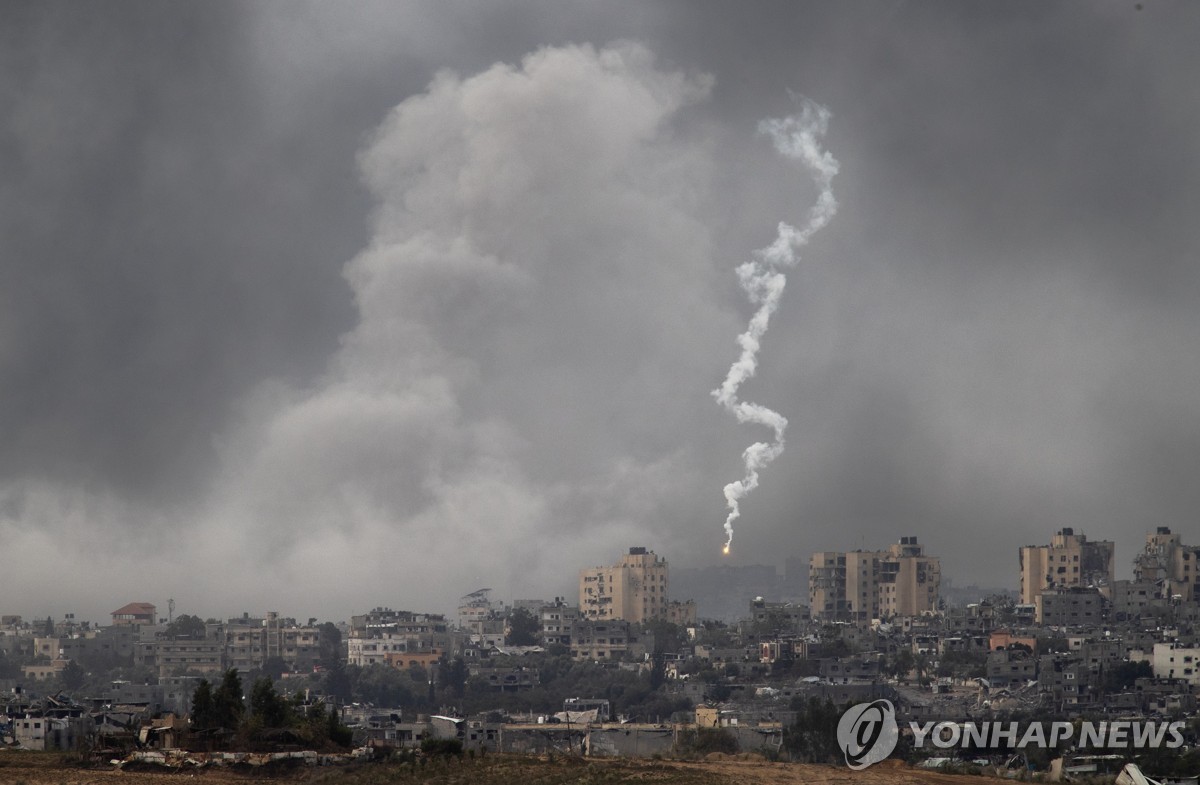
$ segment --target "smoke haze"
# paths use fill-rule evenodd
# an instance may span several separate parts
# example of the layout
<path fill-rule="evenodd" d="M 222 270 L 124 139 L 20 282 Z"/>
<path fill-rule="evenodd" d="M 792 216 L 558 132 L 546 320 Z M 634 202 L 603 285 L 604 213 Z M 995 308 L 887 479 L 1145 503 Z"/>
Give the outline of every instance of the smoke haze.
<path fill-rule="evenodd" d="M 267 3 L 74 5 L 18 1 L 0 9 L 0 282 L 0 570 L 4 612 L 99 619 L 133 599 L 207 616 L 253 611 L 338 619 L 377 605 L 448 611 L 464 592 L 491 585 L 500 597 L 572 595 L 578 570 L 644 544 L 680 567 L 713 564 L 715 490 L 745 470 L 738 452 L 757 436 L 712 405 L 748 308 L 731 266 L 821 200 L 822 186 L 756 136 L 756 122 L 794 111 L 793 93 L 815 97 L 834 114 L 821 145 L 837 155 L 838 217 L 811 238 L 760 351 L 751 398 L 787 415 L 793 436 L 754 495 L 729 564 L 772 563 L 818 550 L 881 546 L 917 534 L 955 582 L 1016 585 L 1018 545 L 1043 542 L 1062 525 L 1116 542 L 1119 575 L 1150 528 L 1166 524 L 1199 543 L 1200 419 L 1196 418 L 1200 328 L 1197 50 L 1191 38 L 1200 10 L 1189 4 L 1044 5 L 754 3 L 746 8 L 688 3 Z"/>

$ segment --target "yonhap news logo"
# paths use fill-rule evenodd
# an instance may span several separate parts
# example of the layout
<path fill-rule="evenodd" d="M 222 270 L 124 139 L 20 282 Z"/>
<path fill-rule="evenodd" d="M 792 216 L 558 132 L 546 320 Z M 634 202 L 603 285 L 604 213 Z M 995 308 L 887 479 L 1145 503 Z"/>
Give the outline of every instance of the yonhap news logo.
<path fill-rule="evenodd" d="M 1054 748 L 1061 744 L 1069 744 L 1078 749 L 1103 750 L 1136 750 L 1164 747 L 1173 750 L 1184 745 L 1184 721 L 1064 721 L 1019 723 L 1014 721 L 947 722 L 909 722 L 906 733 L 911 735 L 914 750 L 933 748 L 943 751 L 958 748 L 965 750 L 996 749 Z M 843 713 L 837 727 L 837 741 L 850 769 L 861 770 L 888 757 L 895 749 L 899 735 L 893 703 L 881 699 L 852 706 Z"/>
<path fill-rule="evenodd" d="M 899 734 L 893 704 L 884 698 L 867 703 L 860 703 L 849 708 L 840 718 L 836 733 L 839 747 L 843 752 L 848 767 L 854 770 L 861 770 L 888 757 L 895 748 Z"/>

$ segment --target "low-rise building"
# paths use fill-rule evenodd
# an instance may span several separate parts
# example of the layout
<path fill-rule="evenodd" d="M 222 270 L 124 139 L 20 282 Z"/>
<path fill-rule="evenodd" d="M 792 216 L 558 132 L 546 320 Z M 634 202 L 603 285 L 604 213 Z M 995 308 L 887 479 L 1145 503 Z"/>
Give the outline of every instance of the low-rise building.
<path fill-rule="evenodd" d="M 1151 665 L 1154 676 L 1161 679 L 1180 679 L 1193 688 L 1200 686 L 1200 647 L 1182 645 L 1175 643 L 1156 643 L 1151 654 Z"/>
<path fill-rule="evenodd" d="M 554 645 L 569 646 L 571 642 L 570 633 L 571 625 L 580 618 L 578 606 L 568 605 L 564 598 L 556 597 L 553 603 L 542 606 L 539 612 L 541 623 L 543 645 L 548 646 Z"/>
<path fill-rule="evenodd" d="M 233 618 L 210 629 L 209 635 L 224 643 L 225 666 L 244 672 L 263 668 L 267 661 L 278 658 L 292 671 L 307 671 L 312 669 L 320 657 L 320 631 L 318 627 L 298 624 L 295 619 L 280 617 L 276 612 L 268 612 L 265 618 L 253 618 L 246 614 L 239 618 Z"/>
<path fill-rule="evenodd" d="M 225 670 L 225 644 L 219 639 L 190 639 L 186 638 L 172 639 L 168 638 L 140 642 L 135 653 L 135 664 L 157 669 L 160 678 L 171 675 L 196 674 L 216 674 Z"/>
<path fill-rule="evenodd" d="M 628 653 L 630 645 L 630 625 L 627 621 L 613 620 L 598 621 L 583 619 L 578 619 L 571 626 L 571 653 L 575 660 L 619 660 Z"/>
<path fill-rule="evenodd" d="M 1030 654 L 1022 650 L 1007 649 L 989 652 L 986 667 L 986 678 L 991 687 L 998 689 L 1006 689 L 1020 687 L 1037 678 L 1037 660 Z"/>
<path fill-rule="evenodd" d="M 156 606 L 151 603 L 143 602 L 132 602 L 116 610 L 111 613 L 113 626 L 130 626 L 153 625 L 157 624 Z"/>
<path fill-rule="evenodd" d="M 1107 600 L 1097 587 L 1070 587 L 1057 588 L 1041 592 L 1036 599 L 1036 621 L 1043 626 L 1064 627 L 1086 627 L 1100 624 L 1107 616 Z"/>

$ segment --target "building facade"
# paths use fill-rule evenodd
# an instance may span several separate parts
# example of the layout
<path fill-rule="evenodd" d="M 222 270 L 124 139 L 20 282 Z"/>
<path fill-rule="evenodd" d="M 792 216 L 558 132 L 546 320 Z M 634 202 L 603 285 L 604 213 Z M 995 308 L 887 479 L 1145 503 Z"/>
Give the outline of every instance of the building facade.
<path fill-rule="evenodd" d="M 832 621 L 840 620 L 867 623 L 876 618 L 911 617 L 938 610 L 941 579 L 940 558 L 926 555 L 916 536 L 907 536 L 882 551 L 818 552 L 811 556 L 809 572 L 809 606 L 813 618 Z"/>
<path fill-rule="evenodd" d="M 1155 532 L 1147 534 L 1145 547 L 1133 560 L 1135 583 L 1157 584 L 1157 597 L 1164 599 L 1177 599 L 1187 603 L 1200 597 L 1200 547 L 1182 545 L 1180 533 L 1172 533 L 1169 527 L 1158 527 Z"/>
<path fill-rule="evenodd" d="M 1072 528 L 1064 528 L 1054 535 L 1050 544 L 1045 546 L 1024 546 L 1019 549 L 1021 603 L 1033 605 L 1042 592 L 1049 589 L 1110 585 L 1114 579 L 1114 543 L 1110 541 L 1089 541 L 1083 533 L 1075 534 Z"/>
<path fill-rule="evenodd" d="M 579 605 L 581 618 L 591 620 L 620 620 L 635 623 L 668 618 L 668 599 L 669 573 L 667 561 L 642 547 L 632 547 L 619 563 L 608 567 L 594 567 L 581 570 L 579 581 Z"/>

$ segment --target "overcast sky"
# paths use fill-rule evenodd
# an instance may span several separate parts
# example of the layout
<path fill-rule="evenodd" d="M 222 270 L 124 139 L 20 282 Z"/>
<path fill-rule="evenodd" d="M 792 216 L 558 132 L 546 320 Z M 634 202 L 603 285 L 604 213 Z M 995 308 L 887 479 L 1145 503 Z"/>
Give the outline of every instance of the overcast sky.
<path fill-rule="evenodd" d="M 614 561 L 629 545 L 647 545 L 678 566 L 770 563 L 820 550 L 874 548 L 917 534 L 954 582 L 1016 587 L 1018 545 L 1044 543 L 1063 525 L 1116 543 L 1120 578 L 1147 530 L 1166 524 L 1200 545 L 1200 131 L 1200 5 L 1151 1 L 1098 3 L 290 2 L 5 3 L 0 14 L 0 611 L 106 620 L 110 610 L 136 599 L 207 617 L 251 611 L 338 620 L 378 605 L 449 612 L 463 594 L 486 585 L 503 598 L 574 594 L 578 568 Z M 743 501 L 732 555 L 722 558 L 723 485 L 741 476 L 741 450 L 771 432 L 737 422 L 712 400 L 752 311 L 733 269 L 774 238 L 779 220 L 802 224 L 818 193 L 809 172 L 777 155 L 757 123 L 798 111 L 802 95 L 832 112 L 823 146 L 839 163 L 836 217 L 802 250 L 743 395 L 788 417 L 787 448 Z"/>

